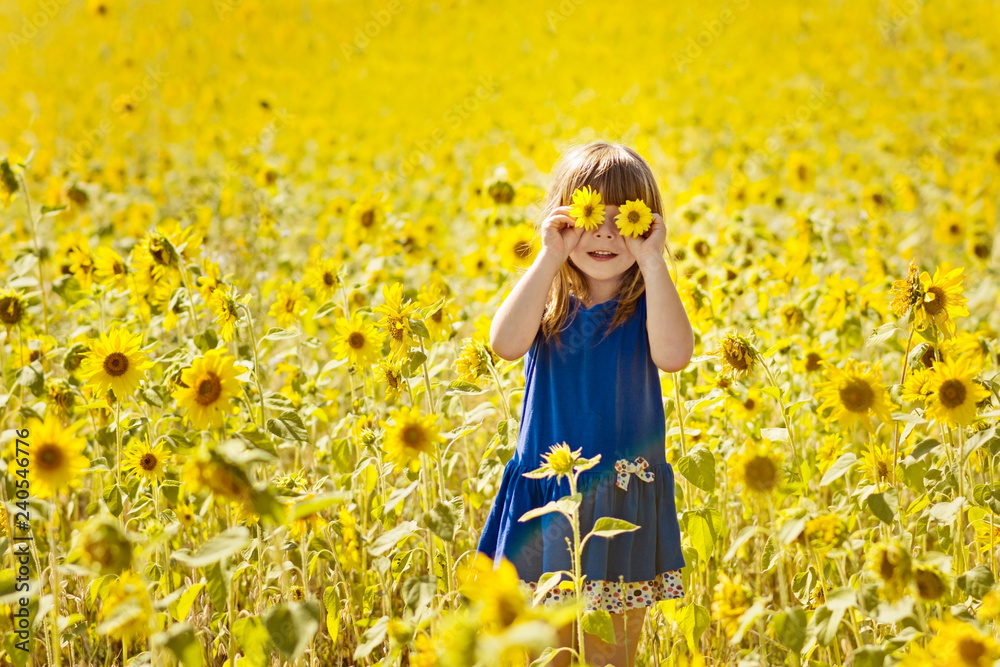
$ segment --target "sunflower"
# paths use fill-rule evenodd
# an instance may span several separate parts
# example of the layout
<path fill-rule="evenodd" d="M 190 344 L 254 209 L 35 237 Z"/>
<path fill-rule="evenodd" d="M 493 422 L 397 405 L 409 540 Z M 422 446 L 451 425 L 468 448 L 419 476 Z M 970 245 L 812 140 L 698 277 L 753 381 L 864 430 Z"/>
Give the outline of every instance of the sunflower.
<path fill-rule="evenodd" d="M 779 313 L 782 325 L 787 333 L 798 333 L 805 320 L 804 313 L 801 307 L 796 304 L 788 303 L 781 307 Z"/>
<path fill-rule="evenodd" d="M 751 440 L 747 439 L 744 444 L 744 452 L 731 455 L 729 462 L 729 471 L 734 480 L 743 486 L 746 493 L 762 496 L 766 496 L 775 491 L 781 483 L 782 456 L 779 450 L 766 446 L 762 443 L 754 444 Z"/>
<path fill-rule="evenodd" d="M 720 572 L 718 583 L 714 586 L 711 607 L 711 618 L 721 624 L 728 638 L 732 638 L 739 627 L 740 619 L 750 606 L 751 598 L 749 591 L 742 581 L 742 574 L 738 573 L 734 579 L 730 579 L 725 573 Z"/>
<path fill-rule="evenodd" d="M 764 405 L 763 396 L 760 390 L 756 388 L 749 388 L 747 392 L 746 398 L 738 397 L 729 397 L 729 400 L 734 407 L 734 411 L 737 417 L 744 421 L 751 422 L 760 414 Z"/>
<path fill-rule="evenodd" d="M 916 586 L 919 597 L 924 600 L 931 601 L 940 599 L 949 588 L 946 578 L 939 569 L 931 565 L 925 564 L 919 564 L 914 567 L 914 582 Z"/>
<path fill-rule="evenodd" d="M 10 331 L 22 323 L 27 315 L 27 301 L 18 291 L 11 288 L 0 289 L 0 321 L 5 327 L 8 338 L 10 337 Z"/>
<path fill-rule="evenodd" d="M 961 244 L 966 240 L 968 229 L 967 221 L 958 211 L 944 211 L 938 216 L 933 235 L 935 240 L 944 245 L 957 245 Z"/>
<path fill-rule="evenodd" d="M 182 371 L 181 380 L 184 386 L 177 389 L 172 394 L 179 406 L 187 408 L 187 417 L 194 428 L 201 430 L 222 426 L 224 414 L 238 414 L 239 406 L 230 403 L 230 399 L 239 394 L 240 384 L 237 378 L 240 373 L 234 365 L 234 358 L 227 354 L 224 349 L 218 348 L 209 351 L 194 360 L 191 366 Z"/>
<path fill-rule="evenodd" d="M 568 443 L 564 442 L 552 446 L 549 451 L 542 454 L 543 463 L 540 467 L 532 471 L 522 474 L 526 477 L 538 479 L 552 477 L 570 476 L 576 471 L 583 471 L 591 468 L 599 462 L 601 454 L 589 459 L 579 456 L 583 449 L 571 450 Z"/>
<path fill-rule="evenodd" d="M 76 432 L 85 422 L 80 421 L 64 429 L 57 417 L 51 413 L 45 416 L 44 422 L 32 417 L 26 423 L 31 445 L 29 455 L 30 460 L 26 472 L 31 485 L 32 494 L 39 498 L 50 498 L 63 489 L 72 485 L 82 470 L 89 465 L 89 459 L 83 454 L 86 444 L 84 439 L 76 436 Z M 17 474 L 23 477 L 22 468 L 16 465 Z"/>
<path fill-rule="evenodd" d="M 500 265 L 509 270 L 513 270 L 528 266 L 533 262 L 540 249 L 540 239 L 531 225 L 524 223 L 500 230 L 496 243 L 500 256 Z"/>
<path fill-rule="evenodd" d="M 433 459 L 437 456 L 436 445 L 444 440 L 435 426 L 439 415 L 421 415 L 419 408 L 403 407 L 390 413 L 391 424 L 381 420 L 378 421 L 385 429 L 383 440 L 383 448 L 389 459 L 393 461 L 398 473 L 406 463 L 413 473 L 419 469 L 420 462 L 419 455 L 422 453 Z"/>
<path fill-rule="evenodd" d="M 219 335 L 224 342 L 231 342 L 235 336 L 240 315 L 239 308 L 240 304 L 248 305 L 252 297 L 249 293 L 238 299 L 233 291 L 229 286 L 220 286 L 212 292 L 209 302 L 216 315 L 216 323 L 219 328 Z"/>
<path fill-rule="evenodd" d="M 819 554 L 823 554 L 842 545 L 846 540 L 848 536 L 847 526 L 842 517 L 835 513 L 827 513 L 808 520 L 805 525 L 802 535 L 807 544 L 816 550 Z"/>
<path fill-rule="evenodd" d="M 165 467 L 170 461 L 172 455 L 163 448 L 162 442 L 158 442 L 155 446 L 150 446 L 147 440 L 140 444 L 134 444 L 126 450 L 122 465 L 123 470 L 132 471 L 137 475 L 152 482 L 157 482 L 164 477 Z"/>
<path fill-rule="evenodd" d="M 881 377 L 881 361 L 872 368 L 866 363 L 849 358 L 844 369 L 828 365 L 825 370 L 827 380 L 816 384 L 815 399 L 822 402 L 818 409 L 820 413 L 829 408 L 833 411 L 824 419 L 829 422 L 838 418 L 845 429 L 856 423 L 861 423 L 867 430 L 872 431 L 872 425 L 870 419 L 873 415 L 886 422 L 891 420 L 891 405 L 887 401 L 887 393 L 879 378 Z"/>
<path fill-rule="evenodd" d="M 96 394 L 104 395 L 109 388 L 113 390 L 116 398 L 121 401 L 131 395 L 145 375 L 145 370 L 152 366 L 140 350 L 142 334 L 132 334 L 122 328 L 116 327 L 108 333 L 101 333 L 99 339 L 91 341 L 90 352 L 84 363 L 83 378 L 95 387 Z"/>
<path fill-rule="evenodd" d="M 502 557 L 499 566 L 495 568 L 493 559 L 481 552 L 476 552 L 472 566 L 463 564 L 457 573 L 460 593 L 465 597 L 480 604 L 479 620 L 487 632 L 494 633 L 505 629 L 516 622 L 518 618 L 528 610 L 528 602 L 522 593 L 516 568 L 507 558 Z"/>
<path fill-rule="evenodd" d="M 337 319 L 334 325 L 335 333 L 332 337 L 332 342 L 335 346 L 334 351 L 338 359 L 348 359 L 349 363 L 356 365 L 360 368 L 366 368 L 381 355 L 383 340 L 382 336 L 371 323 L 367 322 L 360 313 L 356 311 L 351 316 L 350 321 L 342 317 Z"/>
<path fill-rule="evenodd" d="M 928 397 L 933 391 L 931 383 L 934 376 L 932 370 L 928 369 L 918 368 L 912 370 L 902 384 L 900 397 L 904 402 L 924 404 Z"/>
<path fill-rule="evenodd" d="M 202 264 L 202 275 L 197 278 L 197 286 L 205 302 L 210 303 L 215 290 L 227 284 L 224 281 L 220 276 L 221 270 L 218 264 L 210 259 L 206 258 Z"/>
<path fill-rule="evenodd" d="M 127 569 L 110 585 L 107 595 L 100 609 L 97 632 L 111 637 L 116 640 L 121 640 L 126 644 L 143 643 L 154 630 L 151 622 L 154 616 L 154 612 L 146 584 L 142 577 Z M 119 609 L 127 609 L 127 613 L 118 613 Z"/>
<path fill-rule="evenodd" d="M 304 273 L 303 282 L 314 291 L 316 300 L 321 304 L 331 299 L 341 282 L 338 272 L 338 264 L 334 259 L 314 259 L 308 263 Z"/>
<path fill-rule="evenodd" d="M 388 206 L 385 201 L 385 194 L 368 191 L 360 196 L 350 209 L 348 215 L 348 224 L 344 234 L 345 242 L 354 250 L 359 249 L 362 244 L 374 242 L 378 237 L 382 227 L 385 222 Z"/>
<path fill-rule="evenodd" d="M 869 570 L 875 574 L 880 581 L 883 596 L 890 601 L 895 601 L 907 593 L 907 588 L 912 575 L 912 561 L 909 551 L 896 543 L 883 543 L 877 545 L 870 551 L 867 566 Z"/>
<path fill-rule="evenodd" d="M 821 372 L 830 359 L 831 347 L 829 343 L 822 343 L 814 342 L 803 346 L 803 350 L 800 357 L 796 357 L 793 361 L 793 369 L 798 373 L 806 375 Z"/>
<path fill-rule="evenodd" d="M 884 445 L 878 444 L 871 447 L 865 448 L 863 455 L 864 464 L 863 469 L 867 478 L 876 483 L 880 489 L 886 484 L 891 482 L 893 463 L 893 452 Z"/>
<path fill-rule="evenodd" d="M 716 355 L 723 362 L 724 373 L 728 373 L 735 377 L 748 377 L 752 372 L 758 355 L 755 348 L 749 339 L 739 333 L 727 333 L 721 341 Z"/>
<path fill-rule="evenodd" d="M 909 652 L 900 663 L 900 667 L 935 667 L 939 665 L 950 667 L 991 667 L 1000 656 L 1000 648 L 991 636 L 982 634 L 974 627 L 947 614 L 944 621 L 933 617 L 929 621 L 932 634 L 925 648 L 913 641 Z"/>
<path fill-rule="evenodd" d="M 0 162 L 0 201 L 6 209 L 9 205 L 13 198 L 19 192 L 19 185 L 16 177 L 14 168 L 12 168 L 8 157 L 4 157 Z M 16 173 L 20 173 L 21 169 L 19 167 Z"/>
<path fill-rule="evenodd" d="M 890 292 L 889 310 L 899 318 L 905 317 L 911 308 L 922 302 L 924 297 L 923 288 L 919 278 L 919 270 L 914 259 L 910 261 L 908 268 L 908 274 L 906 278 L 898 279 L 893 282 Z"/>
<path fill-rule="evenodd" d="M 269 310 L 268 315 L 275 318 L 279 327 L 288 328 L 301 316 L 307 303 L 307 299 L 303 293 L 301 285 L 297 283 L 283 283 L 279 288 L 279 293 Z"/>
<path fill-rule="evenodd" d="M 641 200 L 629 200 L 620 209 L 615 218 L 616 225 L 623 235 L 630 236 L 636 238 L 641 236 L 649 230 L 653 220 L 651 209 Z"/>
<path fill-rule="evenodd" d="M 790 186 L 797 192 L 805 192 L 814 189 L 816 174 L 816 157 L 812 152 L 798 151 L 791 151 L 788 158 L 787 165 L 787 178 Z"/>
<path fill-rule="evenodd" d="M 459 356 L 453 363 L 460 380 L 474 384 L 482 378 L 489 379 L 491 375 L 490 367 L 499 363 L 499 357 L 493 352 L 488 343 L 474 338 L 467 338 Z"/>
<path fill-rule="evenodd" d="M 391 361 L 383 359 L 376 364 L 373 368 L 373 374 L 376 380 L 385 383 L 386 387 L 385 399 L 391 403 L 401 396 L 400 390 L 404 387 L 405 380 L 398 364 Z"/>
<path fill-rule="evenodd" d="M 383 315 L 375 324 L 380 328 L 386 330 L 390 338 L 392 357 L 397 360 L 402 358 L 408 351 L 415 341 L 410 322 L 410 316 L 416 305 L 407 299 L 404 303 L 403 286 L 400 282 L 396 282 L 391 286 L 383 285 L 382 292 L 385 301 L 384 305 L 374 307 L 372 311 Z"/>
<path fill-rule="evenodd" d="M 582 227 L 586 230 L 595 230 L 603 223 L 605 212 L 605 207 L 600 193 L 588 185 L 580 189 L 576 189 L 572 196 L 573 204 L 569 212 L 570 216 L 576 218 L 575 227 Z"/>
<path fill-rule="evenodd" d="M 951 425 L 967 426 L 976 419 L 977 403 L 988 397 L 990 392 L 974 381 L 976 371 L 969 358 L 956 360 L 946 359 L 935 364 L 929 372 L 931 376 L 928 385 L 930 393 L 927 399 L 926 416 L 940 423 Z"/>
<path fill-rule="evenodd" d="M 128 289 L 127 279 L 129 274 L 129 268 L 121 256 L 111 248 L 104 246 L 99 246 L 93 253 L 94 266 L 93 271 L 94 278 L 101 284 L 122 292 Z"/>
<path fill-rule="evenodd" d="M 452 304 L 451 289 L 438 272 L 434 272 L 428 282 L 419 291 L 415 300 L 415 305 L 419 308 L 426 308 L 432 306 L 444 297 L 446 301 L 435 310 L 427 315 L 424 322 L 432 341 L 442 342 L 450 339 L 453 331 L 452 325 L 455 320 L 455 308 Z"/>
<path fill-rule="evenodd" d="M 932 323 L 940 329 L 947 339 L 955 334 L 956 328 L 953 319 L 960 316 L 968 316 L 969 312 L 966 306 L 967 300 L 962 294 L 962 287 L 964 267 L 956 267 L 943 275 L 939 266 L 932 277 L 925 270 L 920 276 L 924 299 L 916 305 L 914 325 L 919 332 L 925 329 Z"/>

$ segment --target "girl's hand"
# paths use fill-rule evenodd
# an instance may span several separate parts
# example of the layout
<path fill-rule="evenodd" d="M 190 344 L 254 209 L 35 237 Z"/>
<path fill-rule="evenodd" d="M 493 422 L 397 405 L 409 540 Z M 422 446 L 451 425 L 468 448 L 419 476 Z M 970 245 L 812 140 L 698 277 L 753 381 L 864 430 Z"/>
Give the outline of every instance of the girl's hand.
<path fill-rule="evenodd" d="M 567 260 L 585 231 L 583 227 L 576 227 L 576 220 L 568 214 L 571 206 L 559 206 L 543 221 L 541 230 L 543 250 L 547 249 L 561 257 L 563 261 Z"/>
<path fill-rule="evenodd" d="M 629 236 L 622 236 L 628 250 L 640 266 L 651 258 L 663 259 L 663 253 L 666 237 L 666 229 L 665 224 L 659 213 L 652 213 L 653 220 L 650 227 L 644 235 L 636 238 Z"/>

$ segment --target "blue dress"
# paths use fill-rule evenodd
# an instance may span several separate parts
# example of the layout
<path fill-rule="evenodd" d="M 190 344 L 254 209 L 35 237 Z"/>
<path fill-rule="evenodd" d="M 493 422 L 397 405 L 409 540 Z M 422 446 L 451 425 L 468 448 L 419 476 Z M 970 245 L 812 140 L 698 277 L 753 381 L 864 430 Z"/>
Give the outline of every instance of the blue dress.
<path fill-rule="evenodd" d="M 504 556 L 516 567 L 519 579 L 534 589 L 543 572 L 573 569 L 566 538 L 572 543 L 572 530 L 565 516 L 553 512 L 522 523 L 517 520 L 525 513 L 571 493 L 567 478 L 531 479 L 522 475 L 543 465 L 542 454 L 562 441 L 588 458 L 601 454 L 600 463 L 579 475 L 581 541 L 599 517 L 616 517 L 640 526 L 639 530 L 605 538 L 590 538 L 582 553 L 581 567 L 587 578 L 588 607 L 617 611 L 684 595 L 678 570 L 685 567 L 675 503 L 673 467 L 665 461 L 665 421 L 659 372 L 651 358 L 646 327 L 646 296 L 644 292 L 628 320 L 604 337 L 619 301 L 617 297 L 588 309 L 571 294 L 569 327 L 561 332 L 562 350 L 545 341 L 541 328 L 525 358 L 525 392 L 516 452 L 506 466 L 477 549 L 495 560 L 495 568 Z M 628 585 L 619 587 L 619 576 Z"/>

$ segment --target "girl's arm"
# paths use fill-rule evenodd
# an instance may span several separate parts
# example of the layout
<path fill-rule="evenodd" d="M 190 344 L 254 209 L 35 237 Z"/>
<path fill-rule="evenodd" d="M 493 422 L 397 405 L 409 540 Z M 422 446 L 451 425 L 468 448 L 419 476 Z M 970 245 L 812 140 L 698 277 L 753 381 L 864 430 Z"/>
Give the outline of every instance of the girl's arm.
<path fill-rule="evenodd" d="M 625 237 L 625 243 L 636 260 L 645 283 L 647 314 L 646 324 L 652 360 L 657 367 L 666 372 L 678 372 L 686 367 L 693 353 L 694 345 L 693 331 L 686 313 L 669 273 L 663 254 L 666 235 L 665 223 L 659 214 L 654 213 L 650 229 L 644 238 Z"/>
<path fill-rule="evenodd" d="M 553 281 L 565 259 L 560 253 L 544 246 L 533 263 L 501 305 L 492 321 L 490 329 L 490 344 L 494 352 L 500 357 L 508 361 L 514 361 L 524 355 L 530 348 L 538 332 L 550 288 Z"/>

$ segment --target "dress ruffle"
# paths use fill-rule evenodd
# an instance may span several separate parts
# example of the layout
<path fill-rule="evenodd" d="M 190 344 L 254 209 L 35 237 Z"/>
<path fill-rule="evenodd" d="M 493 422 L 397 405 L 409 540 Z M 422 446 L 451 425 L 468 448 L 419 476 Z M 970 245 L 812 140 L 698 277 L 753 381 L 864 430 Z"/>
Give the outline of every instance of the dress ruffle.
<path fill-rule="evenodd" d="M 648 466 L 653 478 L 650 482 L 633 476 L 626 491 L 619 487 L 613 462 L 601 462 L 600 467 L 582 472 L 579 477 L 578 490 L 583 498 L 580 508 L 580 540 L 593 528 L 596 520 L 603 517 L 619 518 L 639 526 L 638 530 L 619 534 L 610 538 L 592 537 L 582 551 L 581 568 L 590 581 L 618 582 L 620 576 L 627 583 L 652 581 L 668 572 L 681 569 L 686 565 L 681 549 L 680 534 L 674 495 L 674 475 L 672 466 L 665 462 Z M 497 493 L 497 498 L 485 523 L 478 549 L 498 563 L 502 554 L 513 563 L 522 582 L 537 582 L 543 573 L 572 569 L 569 547 L 572 543 L 572 529 L 566 518 L 558 513 L 551 513 L 523 522 L 517 521 L 523 514 L 569 494 L 569 481 L 566 477 L 535 479 L 522 476 L 537 467 L 526 467 L 513 459 L 506 466 Z"/>
<path fill-rule="evenodd" d="M 599 609 L 614 613 L 650 606 L 661 600 L 684 598 L 683 582 L 680 569 L 658 574 L 653 580 L 621 583 L 617 581 L 586 580 L 583 585 L 582 596 L 587 610 Z M 559 605 L 573 599 L 575 594 L 572 589 L 566 590 L 557 586 L 546 593 L 540 603 L 544 605 Z M 537 586 L 537 582 L 519 581 L 522 592 L 532 600 Z"/>

